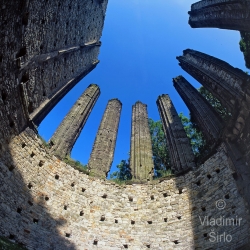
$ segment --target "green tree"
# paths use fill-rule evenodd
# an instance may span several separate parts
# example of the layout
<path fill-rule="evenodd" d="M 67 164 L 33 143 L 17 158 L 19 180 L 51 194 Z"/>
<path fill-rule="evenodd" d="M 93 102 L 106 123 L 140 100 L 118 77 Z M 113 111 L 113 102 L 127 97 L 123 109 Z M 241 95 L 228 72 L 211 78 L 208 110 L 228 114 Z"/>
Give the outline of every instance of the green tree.
<path fill-rule="evenodd" d="M 160 177 L 169 174 L 171 165 L 170 158 L 167 146 L 167 144 L 161 121 L 155 121 L 149 117 L 148 121 L 151 138 L 152 144 L 153 159 L 154 165 L 155 175 L 156 177 Z"/>
<path fill-rule="evenodd" d="M 198 89 L 198 90 L 201 94 L 214 108 L 221 116 L 224 119 L 222 120 L 226 120 L 230 118 L 231 117 L 231 113 L 224 107 L 222 105 L 220 101 L 215 97 L 206 89 L 203 86 Z"/>
<path fill-rule="evenodd" d="M 191 119 L 187 117 L 181 112 L 179 115 L 180 118 L 188 138 L 189 138 L 191 145 L 193 151 L 195 156 L 198 157 L 205 146 L 206 143 L 204 137 L 203 139 L 202 133 L 198 130 L 197 126 Z"/>
<path fill-rule="evenodd" d="M 110 176 L 111 179 L 115 180 L 124 181 L 132 179 L 132 177 L 131 170 L 129 165 L 129 161 L 124 160 L 120 160 L 122 161 L 117 165 L 118 171 L 113 172 Z"/>

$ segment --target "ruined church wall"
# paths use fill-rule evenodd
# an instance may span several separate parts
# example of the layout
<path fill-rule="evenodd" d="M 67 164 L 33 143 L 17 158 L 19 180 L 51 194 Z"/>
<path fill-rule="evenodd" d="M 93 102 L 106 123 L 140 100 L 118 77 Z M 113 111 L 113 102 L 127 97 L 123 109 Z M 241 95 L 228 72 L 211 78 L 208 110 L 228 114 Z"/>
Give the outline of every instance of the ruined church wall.
<path fill-rule="evenodd" d="M 86 0 L 82 1 L 78 0 L 70 1 L 38 1 L 34 0 L 28 1 L 20 1 L 17 3 L 12 1 L 2 0 L 0 18 L 1 28 L 0 55 L 0 65 L 1 69 L 0 74 L 0 119 L 2 122 L 0 129 L 0 136 L 8 139 L 13 135 L 17 134 L 27 126 L 29 119 L 34 119 L 38 113 L 40 118 L 35 120 L 38 126 L 41 121 L 69 90 L 97 65 L 100 46 L 100 39 L 102 32 L 107 4 L 107 0 L 103 1 L 96 0 L 90 1 Z M 42 108 L 44 112 L 40 114 Z"/>
<path fill-rule="evenodd" d="M 122 249 L 127 247 L 131 249 L 181 249 L 206 249 L 210 247 L 224 249 L 235 249 L 245 244 L 249 237 L 247 213 L 243 199 L 237 190 L 225 149 L 222 145 L 215 154 L 196 170 L 189 172 L 185 175 L 161 181 L 149 182 L 147 186 L 138 184 L 123 186 L 88 176 L 74 169 L 65 163 L 48 154 L 46 149 L 33 131 L 28 129 L 13 139 L 8 147 L 2 143 L 0 169 L 0 193 L 1 197 L 0 210 L 0 235 L 6 236 L 24 244 L 30 249 Z M 221 216 L 228 218 L 242 217 L 240 226 L 202 226 L 199 216 L 203 219 L 206 215 L 217 219 Z M 211 242 L 208 237 L 211 229 L 220 234 L 232 235 L 232 242 Z M 226 208 L 219 211 L 216 207 L 216 203 L 220 199 L 226 200 Z"/>

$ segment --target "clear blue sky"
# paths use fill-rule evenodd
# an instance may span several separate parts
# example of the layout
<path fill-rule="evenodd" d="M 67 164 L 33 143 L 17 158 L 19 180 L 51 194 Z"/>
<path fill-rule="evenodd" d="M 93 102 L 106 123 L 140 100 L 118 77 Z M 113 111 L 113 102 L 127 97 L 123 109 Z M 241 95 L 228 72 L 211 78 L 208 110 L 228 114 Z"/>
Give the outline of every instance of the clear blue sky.
<path fill-rule="evenodd" d="M 246 71 L 243 56 L 239 49 L 240 36 L 238 31 L 223 30 L 206 28 L 202 29 L 192 29 L 188 24 L 188 12 L 194 0 L 109 0 L 103 34 L 101 39 L 102 43 L 99 58 L 101 62 L 94 71 L 93 71 L 74 87 L 49 114 L 39 127 L 39 134 L 48 141 L 59 124 L 77 99 L 90 83 L 95 83 L 100 86 L 101 94 L 84 128 L 73 149 L 71 157 L 87 165 L 98 128 L 108 100 L 114 98 L 119 98 L 123 105 L 114 159 L 111 172 L 116 171 L 116 166 L 123 159 L 127 159 L 130 148 L 130 138 L 132 105 L 139 100 L 148 105 L 148 115 L 155 120 L 160 120 L 156 104 L 157 97 L 162 94 L 169 94 L 178 112 L 188 115 L 189 111 L 171 84 L 173 78 L 181 74 L 196 87 L 200 87 L 198 83 L 178 66 L 177 56 L 182 55 L 182 51 L 188 48 L 200 51 L 223 60 L 234 66 Z"/>

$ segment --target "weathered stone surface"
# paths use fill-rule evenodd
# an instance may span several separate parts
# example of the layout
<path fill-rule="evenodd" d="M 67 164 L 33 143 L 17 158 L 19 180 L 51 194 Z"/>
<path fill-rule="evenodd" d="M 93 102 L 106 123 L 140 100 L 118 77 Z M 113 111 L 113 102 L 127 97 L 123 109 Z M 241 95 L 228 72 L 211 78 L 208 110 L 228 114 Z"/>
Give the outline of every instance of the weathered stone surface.
<path fill-rule="evenodd" d="M 174 86 L 191 112 L 192 117 L 203 133 L 204 136 L 207 141 L 213 143 L 217 141 L 220 137 L 220 134 L 223 128 L 223 124 L 222 120 L 219 115 L 203 96 L 198 92 L 183 76 L 179 76 L 173 79 Z"/>
<path fill-rule="evenodd" d="M 107 0 L 101 2 L 96 0 L 91 1 L 87 0 L 43 1 L 23 1 L 17 2 L 13 1 L 1 0 L 1 9 L 0 18 L 1 28 L 0 51 L 0 82 L 0 117 L 1 123 L 0 136 L 7 139 L 23 130 L 28 125 L 30 120 L 39 125 L 42 120 L 50 111 L 72 87 L 97 65 L 100 46 L 100 39 L 103 27 L 106 8 L 107 6 Z"/>
<path fill-rule="evenodd" d="M 96 176 L 103 178 L 106 178 L 112 164 L 114 155 L 115 148 L 118 129 L 120 118 L 121 111 L 122 107 L 122 103 L 117 99 L 113 99 L 108 101 L 102 120 L 97 133 L 91 154 L 88 164 L 88 167 L 91 173 L 92 173 Z"/>
<path fill-rule="evenodd" d="M 148 249 L 147 244 L 152 249 L 209 249 L 236 249 L 246 244 L 249 240 L 249 229 L 248 210 L 233 178 L 227 154 L 223 146 L 219 147 L 214 155 L 197 169 L 182 176 L 146 185 L 137 184 L 124 186 L 120 186 L 110 182 L 87 176 L 47 153 L 40 140 L 32 130 L 28 129 L 11 140 L 10 144 L 0 151 L 0 234 L 7 237 L 11 234 L 14 240 L 24 244 L 29 250 L 42 249 L 53 249 L 57 250 L 68 249 L 76 250 L 89 249 L 122 250 L 126 244 L 131 249 Z M 238 219 L 237 225 L 217 226 L 202 224 L 205 216 L 216 219 L 220 217 Z M 231 242 L 213 241 L 208 240 L 212 229 L 218 236 L 225 232 L 233 237 Z M 216 202 L 221 199 L 225 200 L 226 206 L 223 210 L 216 209 Z M 38 166 L 41 160 L 45 161 L 43 166 Z M 9 167 L 11 162 L 14 167 L 11 171 Z M 31 152 L 35 153 L 31 158 Z M 0 143 L 4 141 L 0 138 Z"/>
<path fill-rule="evenodd" d="M 250 0 L 203 0 L 198 2 L 191 5 L 191 11 L 188 12 L 190 16 L 189 19 L 189 23 L 192 28 L 211 27 L 234 30 L 245 31 L 250 31 L 250 24 L 249 26 L 250 18 Z"/>
<path fill-rule="evenodd" d="M 148 121 L 147 106 L 139 101 L 133 105 L 132 110 L 132 128 L 131 135 L 130 158 L 130 166 L 132 175 L 134 179 L 141 180 L 145 180 L 150 179 L 153 175 L 153 167 L 154 169 L 153 163 L 152 156 L 153 158 L 152 151 L 152 147 L 151 138 L 149 130 Z"/>
<path fill-rule="evenodd" d="M 52 144 L 51 152 L 55 155 L 63 159 L 66 156 L 70 155 L 71 151 L 85 124 L 100 94 L 100 88 L 95 84 L 91 84 L 83 93 L 76 102 L 69 112 L 65 117 L 55 132 L 50 140 L 50 144 Z"/>
<path fill-rule="evenodd" d="M 183 173 L 186 171 L 195 167 L 194 156 L 190 143 L 189 139 L 188 139 L 184 129 L 182 123 L 174 106 L 169 96 L 167 95 L 160 95 L 157 100 L 157 104 L 161 119 L 164 131 L 167 141 L 169 151 L 172 164 L 171 167 L 172 171 L 177 174 L 179 173 Z"/>
<path fill-rule="evenodd" d="M 221 102 L 224 107 L 233 114 L 238 111 L 241 104 L 244 99 L 245 101 L 247 94 L 245 90 L 249 88 L 250 78 L 246 73 L 239 69 L 233 67 L 227 63 L 221 60 L 203 53 L 194 50 L 188 49 L 183 51 L 183 56 L 177 57 L 180 66 L 188 73 L 198 81 Z"/>

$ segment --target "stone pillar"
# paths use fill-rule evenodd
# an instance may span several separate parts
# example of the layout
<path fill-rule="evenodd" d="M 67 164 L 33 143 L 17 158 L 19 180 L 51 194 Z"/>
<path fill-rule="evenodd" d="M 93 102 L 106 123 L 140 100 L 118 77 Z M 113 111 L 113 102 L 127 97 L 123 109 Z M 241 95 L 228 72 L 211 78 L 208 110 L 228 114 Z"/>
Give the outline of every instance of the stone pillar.
<path fill-rule="evenodd" d="M 95 84 L 91 84 L 84 92 L 79 98 L 69 112 L 65 117 L 53 135 L 50 141 L 52 145 L 51 152 L 55 155 L 62 159 L 69 155 L 70 155 L 71 151 L 87 120 L 91 111 L 95 104 L 100 94 L 99 86 Z"/>
<path fill-rule="evenodd" d="M 167 141 L 169 151 L 172 165 L 171 166 L 172 171 L 176 174 L 186 172 L 186 171 L 195 167 L 194 156 L 190 143 L 177 112 L 169 96 L 164 94 L 164 95 L 158 97 L 157 104 L 160 115 L 162 122 L 164 131 Z"/>
<path fill-rule="evenodd" d="M 151 137 L 149 129 L 148 121 L 147 106 L 139 101 L 133 105 L 132 110 L 132 128 L 131 135 L 130 158 L 130 166 L 133 178 L 139 180 L 146 180 L 150 179 L 153 174 L 153 170 L 154 166 L 153 163 L 153 159 Z"/>
<path fill-rule="evenodd" d="M 177 57 L 180 66 L 188 73 L 198 81 L 221 102 L 224 107 L 233 114 L 234 112 L 238 112 L 238 108 L 245 96 L 246 89 L 250 82 L 250 77 L 245 73 L 241 70 L 233 67 L 227 63 L 221 60 L 203 53 L 188 49 L 183 51 L 183 56 Z"/>
<path fill-rule="evenodd" d="M 117 99 L 109 100 L 96 136 L 95 140 L 91 154 L 88 164 L 88 169 L 89 167 L 91 173 L 98 177 L 105 178 L 110 170 L 111 165 L 113 161 L 114 154 L 117 135 L 120 117 L 122 107 L 122 103 Z"/>
<path fill-rule="evenodd" d="M 192 28 L 214 27 L 217 28 L 234 30 L 245 31 L 250 31 L 250 25 L 249 27 L 250 17 L 250 1 L 248 0 L 204 0 L 195 3 L 191 5 L 191 11 L 188 12 L 190 16 L 189 19 L 189 23 Z"/>
<path fill-rule="evenodd" d="M 182 76 L 179 76 L 173 79 L 174 86 L 191 112 L 192 117 L 203 133 L 204 136 L 208 142 L 214 143 L 220 138 L 220 134 L 222 130 L 223 126 L 223 122 L 220 116 L 202 95 Z"/>

